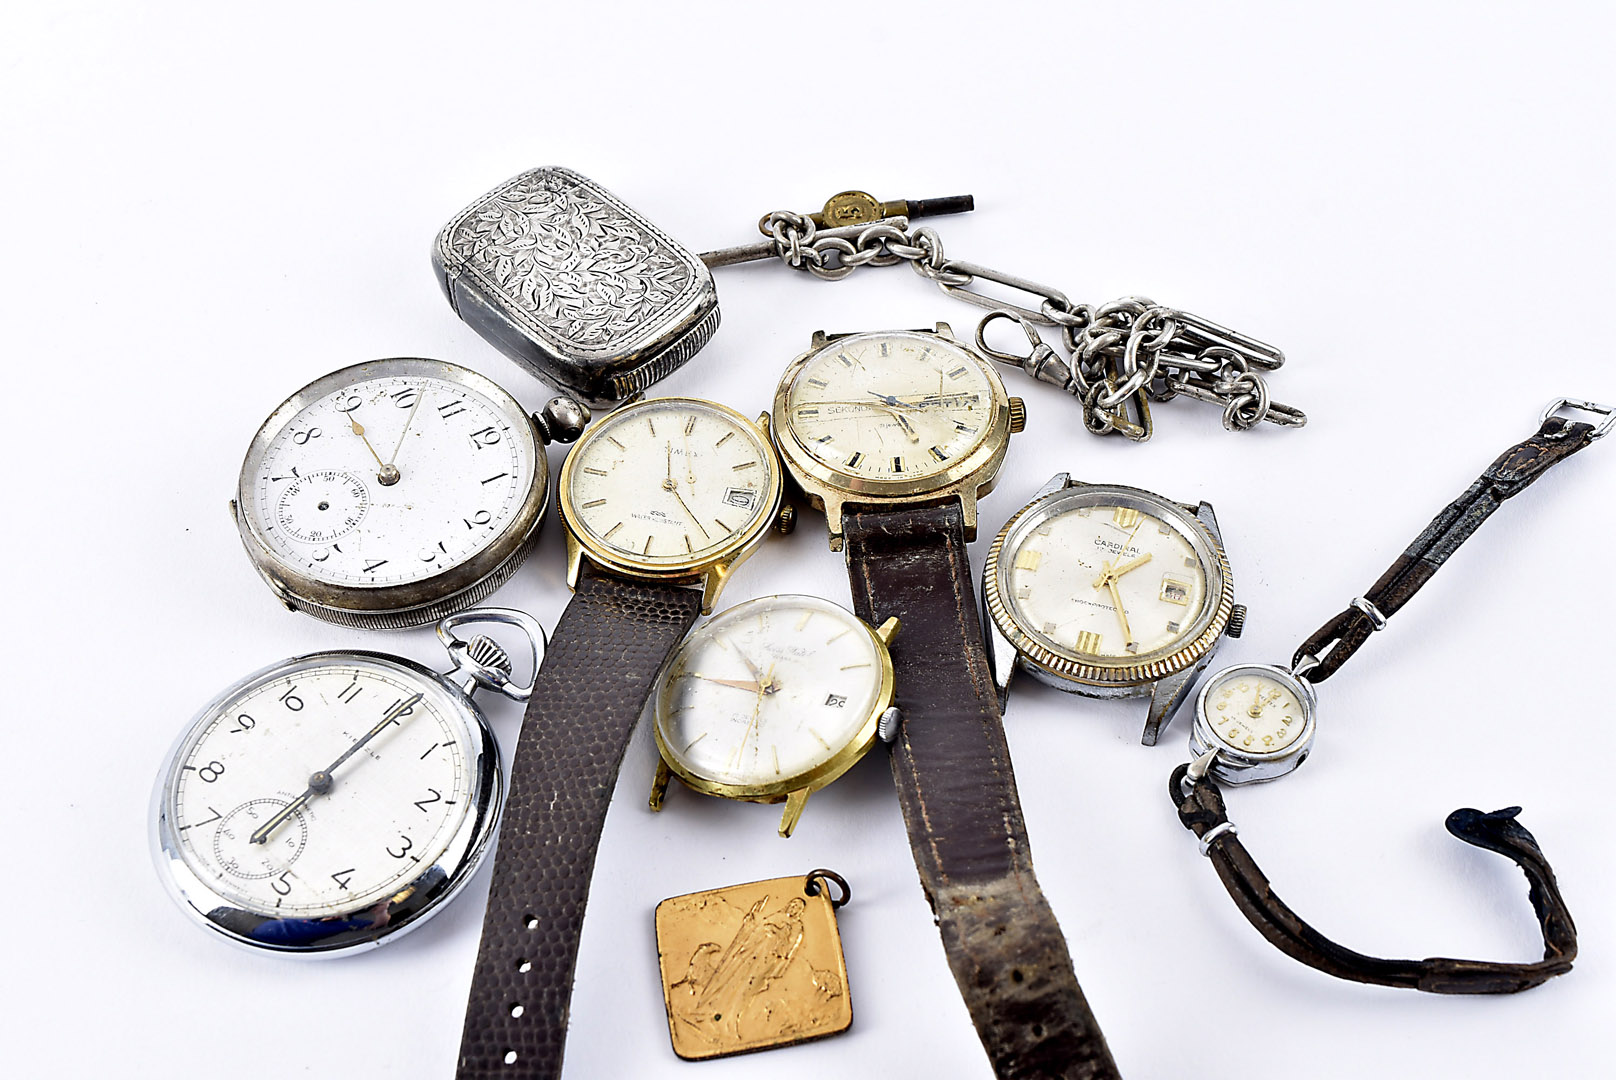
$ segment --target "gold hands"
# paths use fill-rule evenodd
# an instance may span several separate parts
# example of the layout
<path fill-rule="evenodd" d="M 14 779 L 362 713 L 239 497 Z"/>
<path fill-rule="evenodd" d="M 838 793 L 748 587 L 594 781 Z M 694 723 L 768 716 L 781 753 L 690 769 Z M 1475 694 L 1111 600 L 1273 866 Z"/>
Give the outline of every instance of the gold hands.
<path fill-rule="evenodd" d="M 378 480 L 384 485 L 390 485 L 397 482 L 399 477 L 396 468 L 384 463 L 369 442 L 364 428 L 351 413 L 347 413 L 351 429 L 362 441 L 376 461 L 379 469 Z"/>
<path fill-rule="evenodd" d="M 1270 690 L 1265 697 L 1262 685 L 1258 684 L 1256 693 L 1254 694 L 1253 703 L 1247 711 L 1249 716 L 1255 719 L 1260 718 L 1266 706 L 1279 699 L 1281 693 L 1277 690 Z"/>
<path fill-rule="evenodd" d="M 698 679 L 715 684 L 755 692 L 759 691 L 762 684 L 754 680 L 738 680 L 719 678 L 696 672 L 688 672 L 688 677 Z"/>
<path fill-rule="evenodd" d="M 1125 644 L 1130 647 L 1136 647 L 1118 585 L 1119 578 L 1150 561 L 1153 553 L 1147 552 L 1125 563 L 1110 562 L 1103 564 L 1100 576 L 1092 582 L 1092 587 L 1096 589 L 1104 588 L 1108 590 L 1123 630 Z M 1127 550 L 1128 542 L 1124 542 L 1123 550 Z M 1128 540 L 1130 543 L 1134 534 L 1130 533 Z"/>
<path fill-rule="evenodd" d="M 1108 589 L 1121 625 L 1126 646 L 1137 646 L 1131 631 L 1126 612 L 1114 574 L 1107 573 L 1103 579 L 1105 585 Z"/>

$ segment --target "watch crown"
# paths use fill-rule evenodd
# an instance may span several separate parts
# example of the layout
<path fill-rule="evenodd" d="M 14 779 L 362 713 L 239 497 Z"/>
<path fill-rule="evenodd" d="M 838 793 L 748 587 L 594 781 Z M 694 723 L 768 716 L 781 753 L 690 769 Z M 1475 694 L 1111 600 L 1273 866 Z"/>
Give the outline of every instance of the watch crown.
<path fill-rule="evenodd" d="M 783 536 L 793 533 L 796 526 L 797 512 L 795 506 L 788 502 L 783 502 L 779 510 L 774 523 L 774 530 Z"/>
<path fill-rule="evenodd" d="M 496 671 L 507 676 L 512 672 L 512 663 L 506 651 L 490 637 L 485 635 L 478 635 L 467 643 L 467 658 L 474 664 L 485 669 Z"/>
<path fill-rule="evenodd" d="M 1013 434 L 1020 433 L 1025 429 L 1026 421 L 1026 410 L 1024 400 L 1019 397 L 1010 397 L 1009 402 L 1009 432 Z"/>
<path fill-rule="evenodd" d="M 545 443 L 558 442 L 569 443 L 579 439 L 592 414 L 586 405 L 570 397 L 558 396 L 549 401 L 540 413 L 534 414 L 533 418 L 539 429 Z"/>
<path fill-rule="evenodd" d="M 1247 614 L 1247 606 L 1242 604 L 1234 604 L 1231 610 L 1225 632 L 1229 637 L 1239 638 L 1243 632 Z"/>
<path fill-rule="evenodd" d="M 896 739 L 902 720 L 902 713 L 895 705 L 883 711 L 878 722 L 877 733 L 882 742 L 891 743 Z"/>

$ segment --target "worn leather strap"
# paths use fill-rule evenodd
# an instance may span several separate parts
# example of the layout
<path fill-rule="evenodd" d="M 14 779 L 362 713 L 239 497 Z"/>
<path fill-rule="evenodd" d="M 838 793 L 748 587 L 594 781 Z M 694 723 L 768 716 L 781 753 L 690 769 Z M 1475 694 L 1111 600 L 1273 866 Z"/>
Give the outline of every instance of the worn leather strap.
<path fill-rule="evenodd" d="M 1316 931 L 1282 901 L 1232 829 L 1217 832 L 1206 852 L 1237 907 L 1268 941 L 1297 961 L 1344 980 L 1445 994 L 1500 994 L 1524 991 L 1570 970 L 1578 951 L 1575 926 L 1549 864 L 1531 833 L 1517 822 L 1518 806 L 1489 813 L 1467 808 L 1454 811 L 1446 820 L 1447 830 L 1465 842 L 1503 854 L 1519 864 L 1530 884 L 1529 898 L 1543 934 L 1544 958 L 1534 963 L 1511 963 L 1442 958 L 1415 960 L 1375 958 L 1343 947 Z M 1169 782 L 1169 793 L 1186 828 L 1202 839 L 1228 823 L 1221 791 L 1208 776 L 1185 788 L 1188 765 L 1177 768 Z"/>
<path fill-rule="evenodd" d="M 578 944 L 599 838 L 622 758 L 659 670 L 700 614 L 701 592 L 676 586 L 627 581 L 598 574 L 585 562 L 573 598 L 555 626 L 526 711 L 511 772 L 482 937 L 465 1019 L 457 1075 L 460 1079 L 499 1077 L 508 1080 L 552 1080 L 560 1075 Z"/>
<path fill-rule="evenodd" d="M 997 1076 L 1006 1080 L 1107 1080 L 1119 1074 L 1078 983 L 1062 932 L 1036 880 L 972 590 L 961 506 L 955 500 L 933 506 L 844 510 L 843 529 L 855 610 L 871 624 L 895 615 L 902 624 L 891 650 L 903 723 L 893 749 L 893 772 L 922 885 L 937 919 L 950 966 Z"/>
<path fill-rule="evenodd" d="M 1362 598 L 1384 617 L 1390 617 L 1406 603 L 1460 545 L 1506 500 L 1523 490 L 1555 464 L 1590 444 L 1595 434 L 1595 426 L 1550 415 L 1534 435 L 1506 451 L 1460 497 L 1443 510 Z M 1321 627 L 1295 652 L 1293 668 L 1304 667 L 1308 658 L 1317 658 L 1318 664 L 1299 673 L 1313 683 L 1322 682 L 1342 666 L 1382 623 L 1361 607 L 1350 606 Z"/>

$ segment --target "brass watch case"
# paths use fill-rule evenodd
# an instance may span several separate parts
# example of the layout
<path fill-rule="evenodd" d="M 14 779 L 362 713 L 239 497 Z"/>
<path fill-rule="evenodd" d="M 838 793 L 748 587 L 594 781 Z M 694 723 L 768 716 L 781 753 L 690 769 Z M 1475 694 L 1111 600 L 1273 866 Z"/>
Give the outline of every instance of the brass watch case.
<path fill-rule="evenodd" d="M 564 461 L 558 484 L 557 512 L 565 530 L 567 550 L 567 583 L 575 591 L 584 558 L 610 573 L 631 579 L 675 584 L 701 584 L 703 591 L 701 613 L 710 615 L 717 598 L 733 570 L 756 550 L 780 518 L 784 478 L 770 433 L 770 417 L 762 413 L 755 423 L 730 407 L 706 399 L 663 397 L 642 399 L 616 409 L 609 419 L 589 429 L 575 444 Z M 588 442 L 611 430 L 619 418 L 649 405 L 665 406 L 668 402 L 686 402 L 723 413 L 755 435 L 764 449 L 769 475 L 763 510 L 719 553 L 684 561 L 652 563 L 601 543 L 576 526 L 572 499 L 574 471 Z"/>
<path fill-rule="evenodd" d="M 810 770 L 765 784 L 743 785 L 714 781 L 690 772 L 676 761 L 662 736 L 660 682 L 652 697 L 656 713 L 651 724 L 660 758 L 648 805 L 654 811 L 660 811 L 669 778 L 674 776 L 694 791 L 716 797 L 767 804 L 788 802 L 778 831 L 781 837 L 790 837 L 809 795 L 841 777 L 870 751 L 877 740 L 881 716 L 894 705 L 895 677 L 889 649 L 890 642 L 900 629 L 897 618 L 889 618 L 879 627 L 873 627 L 855 615 L 853 619 L 872 638 L 879 661 L 878 687 L 871 710 L 852 738 L 824 762 Z"/>
<path fill-rule="evenodd" d="M 1213 650 L 1228 627 L 1234 604 L 1233 575 L 1221 542 L 1199 517 L 1196 507 L 1178 504 L 1148 491 L 1123 485 L 1073 484 L 1037 498 L 1013 515 L 995 538 L 988 551 L 983 574 L 983 604 L 993 624 L 1035 674 L 1042 672 L 1102 690 L 1141 687 L 1194 666 Z M 1186 527 L 1182 530 L 1200 557 L 1207 575 L 1210 617 L 1175 648 L 1141 658 L 1109 658 L 1092 656 L 1084 659 L 1058 653 L 1024 631 L 1012 615 L 1003 592 L 1001 561 L 1008 538 L 1022 534 L 1022 523 L 1055 515 L 1067 504 L 1085 502 L 1094 499 L 1134 507 L 1154 516 L 1168 516 Z"/>
<path fill-rule="evenodd" d="M 784 466 L 815 507 L 825 512 L 832 551 L 843 550 L 842 514 L 847 504 L 888 507 L 937 502 L 956 497 L 961 501 L 967 540 L 974 540 L 977 528 L 977 500 L 992 492 L 1007 451 L 1009 436 L 1024 427 L 1024 406 L 1020 398 L 1010 398 L 993 364 L 954 337 L 948 323 L 938 322 L 935 330 L 878 331 L 837 336 L 815 331 L 810 348 L 791 362 L 776 390 L 772 411 L 776 444 Z M 982 369 L 993 397 L 988 432 L 972 451 L 939 471 L 917 478 L 889 481 L 852 476 L 816 460 L 796 434 L 788 418 L 790 392 L 800 372 L 816 355 L 833 346 L 840 348 L 861 338 L 885 338 L 904 336 L 941 337 Z"/>

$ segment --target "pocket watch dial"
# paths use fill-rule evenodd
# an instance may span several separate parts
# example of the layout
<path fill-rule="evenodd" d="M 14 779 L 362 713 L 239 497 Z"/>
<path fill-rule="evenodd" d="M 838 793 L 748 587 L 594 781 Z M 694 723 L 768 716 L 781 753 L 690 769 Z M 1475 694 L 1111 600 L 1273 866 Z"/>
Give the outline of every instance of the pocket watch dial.
<path fill-rule="evenodd" d="M 656 706 L 659 741 L 680 773 L 724 785 L 763 788 L 802 778 L 844 756 L 866 750 L 876 714 L 884 707 L 886 653 L 867 627 L 851 613 L 831 602 L 808 596 L 772 596 L 749 601 L 721 612 L 690 636 L 677 653 L 659 687 Z"/>
<path fill-rule="evenodd" d="M 531 512 L 531 492 L 548 480 L 530 420 L 513 399 L 474 373 L 435 361 L 399 359 L 356 366 L 323 379 L 299 394 L 315 394 L 297 409 L 295 398 L 273 416 L 245 462 L 239 503 L 253 533 L 272 556 L 293 573 L 327 586 L 359 588 L 409 585 L 435 577 L 477 556 Z"/>
<path fill-rule="evenodd" d="M 830 343 L 807 361 L 794 377 L 787 394 L 785 422 L 807 453 L 836 472 L 858 478 L 882 481 L 918 480 L 945 471 L 976 449 L 988 435 L 994 415 L 995 398 L 991 376 L 982 362 L 957 344 L 936 335 L 906 332 L 857 334 Z"/>
<path fill-rule="evenodd" d="M 1128 662 L 1171 652 L 1201 633 L 1209 621 L 1217 580 L 1210 581 L 1204 545 L 1189 517 L 1170 505 L 1132 496 L 1125 497 L 1103 490 L 1059 504 L 1057 510 L 1011 533 L 999 558 L 1000 585 L 1007 609 L 1023 632 L 1056 654 L 1081 661 Z"/>
<path fill-rule="evenodd" d="M 463 710 L 441 684 L 402 667 L 354 655 L 339 661 L 300 662 L 276 668 L 237 689 L 203 715 L 181 744 L 164 792 L 162 809 L 185 866 L 212 891 L 245 911 L 279 920 L 332 919 L 400 898 L 407 890 L 437 885 L 417 880 L 435 867 L 472 805 L 478 752 Z M 287 923 L 285 938 L 297 940 L 297 924 Z"/>
<path fill-rule="evenodd" d="M 612 413 L 582 438 L 571 453 L 563 478 L 562 500 L 569 522 L 597 545 L 630 562 L 653 566 L 694 565 L 734 550 L 740 537 L 757 530 L 760 518 L 774 513 L 779 486 L 778 460 L 756 427 L 731 411 L 708 402 L 679 398 L 650 399 Z"/>
<path fill-rule="evenodd" d="M 1225 748 L 1246 756 L 1281 752 L 1291 747 L 1306 729 L 1307 704 L 1288 681 L 1250 666 L 1220 673 L 1206 689 L 1201 699 L 1201 709 L 1205 726 Z"/>

